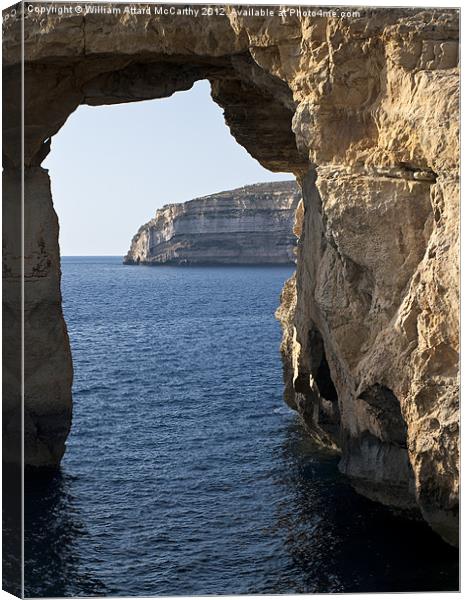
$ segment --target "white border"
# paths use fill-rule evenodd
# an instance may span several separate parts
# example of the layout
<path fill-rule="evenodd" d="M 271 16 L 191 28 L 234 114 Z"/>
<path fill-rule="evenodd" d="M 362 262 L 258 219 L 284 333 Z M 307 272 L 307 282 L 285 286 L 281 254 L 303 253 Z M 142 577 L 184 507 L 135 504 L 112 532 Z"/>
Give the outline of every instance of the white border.
<path fill-rule="evenodd" d="M 217 4 L 221 5 L 230 4 L 253 5 L 290 5 L 323 7 L 346 6 L 357 8 L 385 7 L 404 8 L 414 7 L 439 8 L 461 8 L 461 0 L 440 0 L 423 2 L 413 1 L 403 2 L 397 1 L 393 2 L 381 0 L 374 0 L 370 3 L 346 2 L 325 2 L 321 3 L 295 0 L 287 0 L 280 2 L 261 0 L 250 1 L 227 2 L 220 0 L 185 0 L 182 4 Z M 238 598 L 258 598 L 258 600 L 269 600 L 273 599 L 294 600 L 300 599 L 309 600 L 324 598 L 329 594 L 302 594 L 298 595 L 271 595 L 249 596 L 219 596 L 224 600 L 234 600 Z M 441 596 L 450 595 L 457 596 L 459 593 L 449 592 L 442 593 L 421 593 L 422 599 L 433 600 Z M 96 3 L 129 4 L 138 3 L 130 0 L 88 0 Z M 465 217 L 466 213 L 464 193 L 461 189 L 461 221 Z M 0 0 L 0 8 L 3 10 L 16 3 L 8 0 Z M 48 3 L 67 4 L 78 0 L 66 0 L 62 1 L 52 0 L 43 0 L 44 4 Z M 403 593 L 403 598 L 409 599 L 418 599 L 420 593 Z M 0 600 L 11 600 L 14 596 L 0 590 Z M 461 266 L 466 258 L 466 244 L 461 244 Z M 24 275 L 24 221 L 22 227 L 22 246 L 23 250 L 22 271 Z M 362 595 L 369 600 L 382 594 L 367 593 Z M 22 314 L 24 314 L 24 278 L 23 276 L 22 289 Z M 382 598 L 395 598 L 400 594 L 384 593 Z M 463 155 L 466 144 L 463 136 L 461 136 L 461 151 Z M 22 390 L 22 418 L 24 424 L 24 390 Z M 136 600 L 143 597 L 117 597 L 121 600 Z M 460 11 L 461 31 L 463 31 L 464 11 Z M 461 339 L 463 339 L 463 313 L 461 309 Z M 461 419 L 461 431 L 465 422 L 466 418 L 462 410 Z M 463 553 L 461 553 L 461 575 L 465 564 Z M 24 186 L 23 184 L 22 199 L 22 214 L 24 211 Z M 463 64 L 464 52 L 461 42 L 461 64 Z M 172 4 L 164 0 L 151 3 L 164 4 Z M 24 57 L 24 37 L 23 35 L 22 52 Z M 463 92 L 463 80 L 461 76 L 461 92 Z M 461 494 L 461 512 L 464 504 Z M 24 361 L 23 359 L 22 374 L 24 379 Z M 22 128 L 24 128 L 24 110 L 22 120 Z M 22 500 L 22 510 L 24 519 L 24 504 Z M 164 600 L 164 596 L 152 597 Z M 24 358 L 24 345 L 22 345 L 22 355 Z M 176 597 L 171 596 L 166 600 L 172 600 Z M 21 151 L 24 158 L 23 143 Z M 463 469 L 461 464 L 461 477 L 463 474 Z M 24 91 L 24 82 L 23 80 L 22 95 Z M 463 384 L 461 384 L 461 394 L 463 391 Z M 24 556 L 24 539 L 23 541 L 23 558 Z M 22 173 L 24 183 L 24 167 Z M 461 543 L 464 538 L 461 534 Z M 404 544 L 402 539 L 399 544 Z M 39 0 L 32 0 L 33 3 Z"/>

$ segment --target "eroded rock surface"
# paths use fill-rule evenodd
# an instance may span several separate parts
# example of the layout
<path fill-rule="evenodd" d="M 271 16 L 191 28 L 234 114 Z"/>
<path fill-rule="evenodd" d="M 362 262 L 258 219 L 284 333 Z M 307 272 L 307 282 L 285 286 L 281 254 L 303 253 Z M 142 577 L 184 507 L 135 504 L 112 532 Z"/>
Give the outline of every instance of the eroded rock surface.
<path fill-rule="evenodd" d="M 283 264 L 295 262 L 296 238 L 293 234 L 294 213 L 301 197 L 300 190 L 295 181 L 257 184 L 219 193 L 177 204 L 166 205 L 157 211 L 153 219 L 141 227 L 132 240 L 130 249 L 124 260 L 126 264 Z"/>
<path fill-rule="evenodd" d="M 296 226 L 299 236 L 296 276 L 285 287 L 280 314 L 283 326 L 287 402 L 301 413 L 312 436 L 341 454 L 341 468 L 362 492 L 385 503 L 419 508 L 426 520 L 446 539 L 455 544 L 458 528 L 458 158 L 458 11 L 438 9 L 360 9 L 359 17 L 301 17 L 288 13 L 254 17 L 228 6 L 224 15 L 196 19 L 180 16 L 113 14 L 29 15 L 25 23 L 25 159 L 31 182 L 38 178 L 37 192 L 31 190 L 36 230 L 25 258 L 30 296 L 25 312 L 35 347 L 27 353 L 25 403 L 37 432 L 47 438 L 56 458 L 62 453 L 65 427 L 41 426 L 62 405 L 64 422 L 69 418 L 71 367 L 65 327 L 60 312 L 59 270 L 56 241 L 39 233 L 55 226 L 50 193 L 38 166 L 48 153 L 49 141 L 79 104 L 104 104 L 165 97 L 205 77 L 211 81 L 213 99 L 224 109 L 226 122 L 236 139 L 267 168 L 295 173 L 304 190 Z M 4 178 L 17 182 L 20 127 L 11 90 L 17 78 L 20 19 L 7 20 L 4 31 L 5 113 Z M 6 279 L 12 283 L 17 277 L 17 253 L 13 241 L 6 249 Z M 43 361 L 49 351 L 62 366 L 49 381 L 50 368 Z"/>

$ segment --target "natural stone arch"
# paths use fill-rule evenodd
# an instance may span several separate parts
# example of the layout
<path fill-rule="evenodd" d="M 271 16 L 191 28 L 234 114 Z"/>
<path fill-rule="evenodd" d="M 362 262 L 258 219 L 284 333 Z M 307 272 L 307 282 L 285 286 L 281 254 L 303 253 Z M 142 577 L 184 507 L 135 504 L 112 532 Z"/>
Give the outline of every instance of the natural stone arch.
<path fill-rule="evenodd" d="M 68 33 L 59 53 L 52 42 L 51 55 L 47 53 L 48 47 L 41 47 L 37 37 L 43 35 L 43 24 L 26 21 L 26 28 L 31 24 L 31 60 L 25 63 L 25 199 L 26 223 L 35 229 L 26 232 L 25 273 L 27 283 L 34 282 L 34 292 L 29 295 L 26 285 L 26 339 L 31 340 L 26 349 L 26 362 L 31 373 L 25 395 L 25 464 L 52 467 L 60 462 L 71 421 L 71 388 L 72 370 L 69 343 L 61 310 L 57 220 L 53 210 L 48 172 L 40 167 L 50 148 L 51 138 L 80 104 L 99 105 L 129 102 L 167 97 L 178 91 L 187 90 L 198 80 L 207 79 L 211 82 L 213 99 L 223 107 L 227 124 L 238 141 L 267 168 L 277 171 L 305 172 L 307 161 L 299 155 L 291 126 L 294 109 L 292 93 L 286 83 L 261 69 L 252 59 L 246 47 L 242 47 L 224 18 L 221 27 L 206 33 L 207 45 L 192 54 L 161 52 L 158 47 L 148 49 L 143 23 L 138 20 L 123 25 L 123 31 L 130 30 L 129 49 L 114 50 L 112 39 L 107 39 L 108 47 L 91 50 L 88 46 L 92 35 L 82 34 L 102 20 L 99 16 L 71 17 L 66 21 Z M 15 130 L 7 131 L 5 181 L 10 181 L 15 166 Z M 188 20 L 182 20 L 173 33 L 175 38 L 189 35 Z M 6 71 L 13 78 L 14 62 Z M 182 44 L 185 50 L 190 47 L 191 40 Z M 112 16 L 107 22 L 109 27 L 115 24 Z M 191 25 L 191 37 L 196 35 Z"/>
<path fill-rule="evenodd" d="M 25 23 L 25 217 L 26 461 L 31 464 L 58 464 L 70 421 L 71 364 L 66 331 L 61 312 L 58 227 L 52 204 L 48 176 L 40 165 L 48 151 L 50 140 L 80 103 L 101 104 L 165 97 L 203 77 L 211 80 L 213 99 L 222 106 L 233 136 L 268 169 L 294 172 L 303 186 L 303 205 L 298 212 L 297 230 L 300 235 L 296 278 L 286 286 L 280 315 L 283 322 L 288 402 L 300 411 L 312 431 L 317 425 L 304 409 L 309 398 L 319 402 L 310 380 L 314 352 L 310 331 L 321 339 L 330 378 L 338 396 L 341 450 L 344 454 L 363 449 L 368 434 L 377 436 L 384 422 L 371 420 L 370 411 L 357 410 L 359 397 L 375 385 L 389 389 L 398 402 L 407 430 L 407 450 L 413 471 L 415 501 L 425 517 L 447 540 L 456 540 L 458 493 L 457 290 L 458 128 L 458 16 L 455 10 L 371 9 L 358 18 L 243 15 L 232 6 L 221 16 L 198 20 L 185 16 L 107 14 L 28 16 Z M 5 71 L 7 84 L 4 171 L 8 215 L 13 221 L 20 183 L 20 120 L 18 97 L 20 33 L 19 20 L 10 20 L 5 26 Z M 13 222 L 5 241 L 5 299 L 10 331 L 18 333 L 21 315 L 16 311 L 21 252 Z M 389 504 L 397 503 L 390 475 L 393 465 L 381 463 L 383 478 L 368 463 L 364 463 L 365 482 L 358 482 L 358 489 Z M 6 405 L 6 425 L 13 450 L 18 442 L 17 403 Z M 11 360 L 9 380 L 13 388 L 19 376 Z M 341 468 L 352 477 L 351 460 L 341 461 Z"/>

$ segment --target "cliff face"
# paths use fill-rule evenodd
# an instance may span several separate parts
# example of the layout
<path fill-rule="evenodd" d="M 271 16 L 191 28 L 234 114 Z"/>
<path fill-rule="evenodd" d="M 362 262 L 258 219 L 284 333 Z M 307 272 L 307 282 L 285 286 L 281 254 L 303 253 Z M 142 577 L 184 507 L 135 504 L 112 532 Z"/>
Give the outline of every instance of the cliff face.
<path fill-rule="evenodd" d="M 455 544 L 458 528 L 458 213 L 459 127 L 458 11 L 438 9 L 358 9 L 356 15 L 308 15 L 270 7 L 258 15 L 231 5 L 216 17 L 113 14 L 29 15 L 25 22 L 25 204 L 27 233 L 25 311 L 26 382 L 25 386 L 26 464 L 56 464 L 60 458 L 70 417 L 70 353 L 60 307 L 58 246 L 56 230 L 47 174 L 39 165 L 49 150 L 50 140 L 79 104 L 104 104 L 166 97 L 204 78 L 211 82 L 213 99 L 223 108 L 226 122 L 238 142 L 271 171 L 294 172 L 302 186 L 303 201 L 298 208 L 298 248 L 296 277 L 286 285 L 279 314 L 284 328 L 283 348 L 287 400 L 303 417 L 312 436 L 341 454 L 341 467 L 361 492 L 391 505 L 416 507 L 441 536 Z M 14 190 L 20 180 L 20 118 L 16 96 L 21 27 L 18 17 L 4 25 L 5 98 L 4 177 Z M 14 236 L 6 236 L 4 250 L 6 311 L 17 322 L 13 299 L 21 266 Z M 4 424 L 14 440 L 18 412 L 9 402 Z M 55 365 L 50 378 L 49 356 Z"/>
<path fill-rule="evenodd" d="M 291 263 L 295 261 L 296 237 L 293 233 L 294 213 L 301 197 L 300 190 L 294 181 L 257 184 L 196 199 L 184 203 L 167 205 L 157 211 L 154 219 L 142 226 L 132 240 L 130 249 L 124 260 L 125 264 L 268 264 Z"/>
<path fill-rule="evenodd" d="M 299 243 L 296 274 L 285 286 L 278 315 L 283 324 L 283 349 L 286 401 L 301 414 L 312 437 L 341 454 L 340 468 L 360 492 L 376 500 L 402 508 L 420 508 L 423 515 L 448 542 L 457 542 L 459 470 L 458 439 L 458 109 L 456 20 L 449 14 L 423 12 L 391 24 L 369 23 L 358 33 L 340 30 L 330 71 L 320 63 L 317 52 L 308 64 L 316 79 L 320 72 L 327 88 L 314 88 L 299 107 L 294 127 L 299 140 L 305 141 L 315 168 L 302 178 L 304 205 L 298 216 Z M 315 39 L 316 29 L 311 27 L 310 39 Z"/>

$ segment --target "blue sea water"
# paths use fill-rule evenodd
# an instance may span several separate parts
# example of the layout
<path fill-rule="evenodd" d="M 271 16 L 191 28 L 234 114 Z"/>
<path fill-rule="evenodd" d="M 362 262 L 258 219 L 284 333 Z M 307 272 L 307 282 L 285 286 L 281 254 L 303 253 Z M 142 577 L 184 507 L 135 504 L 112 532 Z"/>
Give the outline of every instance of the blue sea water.
<path fill-rule="evenodd" d="M 117 257 L 63 258 L 62 293 L 74 361 L 74 419 L 61 471 L 47 479 L 28 476 L 25 512 L 26 596 L 37 596 L 262 594 L 273 593 L 449 590 L 458 589 L 458 553 L 444 543 L 423 523 L 410 520 L 357 495 L 337 469 L 337 460 L 312 446 L 297 416 L 283 404 L 279 325 L 274 318 L 282 285 L 292 272 L 292 267 L 125 267 Z"/>

